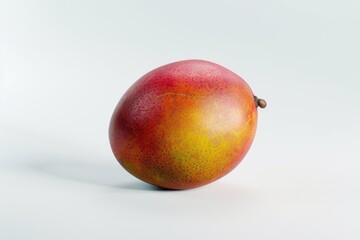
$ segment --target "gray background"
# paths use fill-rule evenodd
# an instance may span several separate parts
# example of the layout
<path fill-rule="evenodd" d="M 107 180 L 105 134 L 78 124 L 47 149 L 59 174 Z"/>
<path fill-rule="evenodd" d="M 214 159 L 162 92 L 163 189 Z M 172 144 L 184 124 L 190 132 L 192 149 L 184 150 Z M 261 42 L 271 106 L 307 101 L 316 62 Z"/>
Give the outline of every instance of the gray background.
<path fill-rule="evenodd" d="M 1 25 L 0 180 L 0 239 L 265 239 L 360 239 L 360 199 L 359 108 L 360 2 L 355 0 L 313 1 L 287 1 L 283 0 L 261 1 L 158 1 L 87 1 L 83 0 L 41 1 L 3 1 L 0 7 Z M 245 78 L 255 93 L 268 101 L 269 107 L 259 112 L 259 125 L 253 146 L 243 162 L 229 175 L 208 186 L 187 191 L 159 191 L 139 181 L 128 174 L 118 165 L 110 149 L 107 136 L 109 120 L 116 103 L 128 87 L 143 74 L 161 65 L 175 61 L 194 58 L 209 60 L 225 66 Z"/>

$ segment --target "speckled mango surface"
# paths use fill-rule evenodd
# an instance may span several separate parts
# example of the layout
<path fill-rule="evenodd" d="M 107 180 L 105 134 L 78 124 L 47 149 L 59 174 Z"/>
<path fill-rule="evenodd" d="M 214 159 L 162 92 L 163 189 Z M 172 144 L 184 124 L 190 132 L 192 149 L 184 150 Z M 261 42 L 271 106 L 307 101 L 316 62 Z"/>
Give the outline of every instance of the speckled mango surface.
<path fill-rule="evenodd" d="M 146 182 L 163 188 L 176 189 L 187 189 L 201 186 L 217 180 L 228 173 L 237 166 L 249 150 L 255 134 L 257 122 L 257 110 L 251 89 L 243 79 L 229 70 L 214 63 L 200 60 L 187 60 L 169 64 L 158 68 L 141 77 L 122 97 L 115 110 L 110 123 L 109 136 L 113 152 L 119 162 L 129 173 Z"/>

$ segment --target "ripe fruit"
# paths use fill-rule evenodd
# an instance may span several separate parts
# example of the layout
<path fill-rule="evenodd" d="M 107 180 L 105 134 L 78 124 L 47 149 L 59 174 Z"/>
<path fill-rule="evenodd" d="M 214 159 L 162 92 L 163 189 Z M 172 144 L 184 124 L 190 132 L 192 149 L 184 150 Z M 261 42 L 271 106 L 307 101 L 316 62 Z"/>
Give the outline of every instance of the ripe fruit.
<path fill-rule="evenodd" d="M 236 167 L 246 154 L 251 145 L 255 134 L 257 123 L 257 106 L 265 107 L 267 102 L 254 96 L 250 88 L 242 78 L 224 67 L 207 61 L 197 60 L 187 60 L 169 64 L 158 68 L 141 77 L 122 97 L 113 114 L 110 125 L 109 134 L 110 141 L 113 152 L 119 162 L 129 173 L 146 182 L 163 188 L 176 189 L 185 189 L 197 187 L 207 184 L 220 178 Z"/>

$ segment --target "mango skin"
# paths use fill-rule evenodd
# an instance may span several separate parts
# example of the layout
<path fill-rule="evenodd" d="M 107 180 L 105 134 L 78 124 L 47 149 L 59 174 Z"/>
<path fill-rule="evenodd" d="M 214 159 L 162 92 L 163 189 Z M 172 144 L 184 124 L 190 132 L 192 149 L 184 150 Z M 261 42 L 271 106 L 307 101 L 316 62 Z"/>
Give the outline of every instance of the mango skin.
<path fill-rule="evenodd" d="M 186 189 L 198 187 L 212 182 L 224 176 L 236 167 L 247 153 L 253 141 L 257 124 L 257 109 L 252 91 L 246 82 L 239 76 L 224 67 L 211 62 L 200 60 L 187 60 L 168 64 L 158 68 L 146 74 L 133 84 L 123 96 L 116 107 L 111 120 L 109 131 L 109 137 L 112 150 L 119 163 L 130 173 L 136 177 L 148 183 L 167 189 Z"/>

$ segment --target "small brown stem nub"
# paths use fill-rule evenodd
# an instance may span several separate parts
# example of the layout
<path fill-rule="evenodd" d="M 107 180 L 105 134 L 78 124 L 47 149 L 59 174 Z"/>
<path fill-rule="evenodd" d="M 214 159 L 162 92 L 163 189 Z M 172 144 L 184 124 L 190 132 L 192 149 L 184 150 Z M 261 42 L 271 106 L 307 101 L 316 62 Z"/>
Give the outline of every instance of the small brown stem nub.
<path fill-rule="evenodd" d="M 266 108 L 267 104 L 265 100 L 263 99 L 261 99 L 256 96 L 254 96 L 254 100 L 255 100 L 256 107 L 265 108 Z"/>

